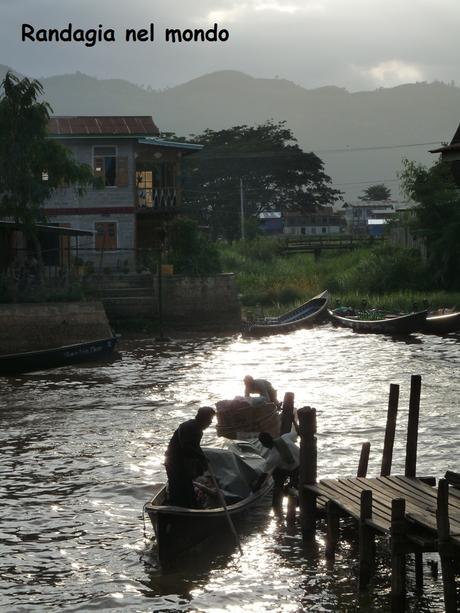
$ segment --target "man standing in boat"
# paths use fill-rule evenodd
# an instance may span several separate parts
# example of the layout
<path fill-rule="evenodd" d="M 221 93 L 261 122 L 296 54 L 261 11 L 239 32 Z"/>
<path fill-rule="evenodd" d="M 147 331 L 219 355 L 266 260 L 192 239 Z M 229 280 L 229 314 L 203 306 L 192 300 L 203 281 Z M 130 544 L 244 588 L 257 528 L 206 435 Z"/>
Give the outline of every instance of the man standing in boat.
<path fill-rule="evenodd" d="M 297 437 L 297 432 L 291 432 L 284 434 L 277 438 L 273 438 L 268 432 L 261 432 L 259 435 L 259 440 L 264 447 L 270 450 L 266 459 L 262 474 L 254 485 L 254 489 L 257 490 L 263 482 L 267 474 L 272 474 L 274 482 L 274 494 L 273 499 L 275 504 L 279 493 L 288 479 L 291 486 L 297 487 L 298 483 L 298 476 L 300 460 L 300 449 L 296 443 Z"/>
<path fill-rule="evenodd" d="M 169 443 L 165 457 L 165 465 L 168 478 L 169 504 L 191 508 L 199 507 L 194 491 L 193 480 L 204 472 L 208 466 L 208 462 L 202 450 L 200 445 L 204 430 L 209 427 L 215 414 L 215 410 L 211 407 L 201 407 L 194 418 L 182 423 L 175 431 Z"/>
<path fill-rule="evenodd" d="M 280 405 L 277 399 L 277 393 L 270 382 L 264 379 L 254 379 L 252 376 L 248 375 L 244 377 L 244 383 L 245 387 L 244 396 L 249 397 L 251 393 L 258 394 L 268 402 L 273 402 L 276 406 Z"/>

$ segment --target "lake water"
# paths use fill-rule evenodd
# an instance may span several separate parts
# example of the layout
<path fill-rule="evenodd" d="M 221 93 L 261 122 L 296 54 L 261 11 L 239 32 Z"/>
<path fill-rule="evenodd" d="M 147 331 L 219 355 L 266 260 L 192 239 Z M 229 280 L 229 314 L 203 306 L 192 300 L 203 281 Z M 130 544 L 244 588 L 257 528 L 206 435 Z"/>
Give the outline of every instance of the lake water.
<path fill-rule="evenodd" d="M 334 566 L 324 558 L 324 526 L 320 525 L 315 542 L 304 546 L 298 530 L 266 509 L 260 510 L 242 526 L 242 556 L 231 544 L 223 550 L 216 546 L 178 572 L 162 574 L 157 564 L 151 526 L 143 524 L 142 509 L 154 484 L 164 480 L 163 454 L 170 436 L 180 422 L 193 416 L 199 406 L 242 394 L 242 378 L 247 374 L 272 380 L 281 398 L 287 390 L 295 393 L 297 408 L 308 404 L 318 410 L 318 477 L 355 475 L 362 442 L 371 441 L 370 475 L 379 473 L 390 382 L 401 386 L 393 473 L 403 472 L 410 380 L 411 374 L 422 374 L 422 386 L 417 473 L 442 476 L 447 469 L 460 471 L 459 337 L 414 336 L 404 341 L 376 335 L 360 335 L 328 325 L 259 340 L 244 340 L 239 336 L 177 339 L 162 345 L 149 338 L 121 341 L 122 359 L 110 363 L 76 366 L 0 379 L 0 491 L 0 611 L 11 612 L 119 610 L 125 612 L 180 611 L 232 612 L 389 611 L 389 564 L 384 543 L 378 547 L 378 573 L 366 595 L 357 595 L 357 551 L 351 527 L 348 538 L 341 541 Z M 428 564 L 435 554 L 425 557 L 425 592 L 420 598 L 414 594 L 413 563 L 409 563 L 409 611 L 443 612 L 442 581 L 432 578 Z M 213 426 L 205 434 L 206 444 L 216 441 Z"/>

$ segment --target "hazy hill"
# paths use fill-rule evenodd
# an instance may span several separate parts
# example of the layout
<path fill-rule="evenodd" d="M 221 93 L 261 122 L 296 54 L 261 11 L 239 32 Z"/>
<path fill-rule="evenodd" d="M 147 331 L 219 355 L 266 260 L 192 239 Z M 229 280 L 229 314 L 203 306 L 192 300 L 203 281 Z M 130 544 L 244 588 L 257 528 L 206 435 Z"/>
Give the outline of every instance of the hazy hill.
<path fill-rule="evenodd" d="M 434 156 L 427 151 L 435 146 L 422 144 L 450 141 L 460 121 L 460 88 L 438 82 L 410 84 L 367 92 L 351 93 L 342 88 L 330 87 L 308 90 L 284 79 L 258 79 L 236 71 L 222 71 L 203 76 L 180 85 L 161 91 L 150 90 L 123 80 L 99 79 L 79 73 L 40 79 L 45 89 L 45 96 L 56 114 L 151 114 L 162 131 L 185 135 L 200 132 L 207 128 L 218 129 L 238 124 L 254 124 L 270 119 L 285 120 L 305 150 L 313 150 L 325 161 L 327 171 L 337 186 L 346 191 L 349 198 L 355 198 L 369 183 L 386 182 L 397 197 L 396 173 L 401 169 L 401 158 L 406 157 L 426 163 L 434 162 Z M 0 77 L 7 68 L 0 65 Z M 420 146 L 400 147 L 420 143 Z M 362 151 L 355 151 L 360 148 L 372 148 Z"/>

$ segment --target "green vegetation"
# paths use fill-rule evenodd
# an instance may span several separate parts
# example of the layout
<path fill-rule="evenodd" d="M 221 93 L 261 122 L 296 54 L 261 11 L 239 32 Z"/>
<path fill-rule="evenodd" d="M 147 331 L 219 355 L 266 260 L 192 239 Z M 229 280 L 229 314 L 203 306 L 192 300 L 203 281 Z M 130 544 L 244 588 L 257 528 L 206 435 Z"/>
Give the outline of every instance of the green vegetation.
<path fill-rule="evenodd" d="M 64 185 L 73 186 L 77 194 L 81 195 L 88 186 L 95 183 L 90 166 L 76 162 L 65 147 L 47 137 L 47 129 L 51 109 L 48 103 L 39 100 L 44 91 L 38 80 L 20 79 L 8 71 L 0 87 L 0 189 L 0 216 L 22 223 L 24 234 L 34 242 L 38 263 L 40 280 L 43 284 L 43 266 L 40 243 L 37 236 L 36 224 L 44 220 L 42 208 L 44 204 L 56 190 Z"/>
<path fill-rule="evenodd" d="M 391 193 L 390 189 L 383 184 L 375 184 L 365 189 L 362 196 L 359 196 L 359 199 L 366 202 L 379 201 L 385 201 L 391 199 Z"/>
<path fill-rule="evenodd" d="M 206 238 L 199 230 L 198 225 L 194 220 L 184 217 L 177 217 L 170 224 L 168 228 L 169 248 L 168 258 L 173 265 L 176 273 L 188 275 L 202 275 L 215 274 L 221 272 L 221 266 L 219 257 L 219 253 L 215 245 L 209 242 Z"/>
<path fill-rule="evenodd" d="M 428 270 L 430 275 L 437 287 L 448 288 L 460 290 L 460 271 L 459 267 L 460 259 L 460 193 L 453 176 L 450 165 L 441 161 L 428 168 L 416 163 L 405 160 L 404 169 L 401 175 L 402 183 L 405 194 L 419 204 L 416 210 L 416 216 L 411 229 L 426 240 L 428 259 Z"/>
<path fill-rule="evenodd" d="M 184 199 L 189 211 L 193 211 L 200 224 L 208 226 L 213 239 L 221 237 L 231 240 L 241 237 L 240 195 L 243 191 L 245 219 L 254 218 L 263 211 L 289 209 L 310 212 L 323 205 L 329 205 L 340 198 L 340 192 L 331 187 L 331 179 L 324 171 L 324 165 L 321 159 L 311 152 L 304 152 L 299 146 L 291 130 L 287 128 L 284 121 L 276 122 L 270 120 L 258 126 L 241 125 L 217 131 L 205 130 L 201 135 L 191 135 L 194 142 L 204 145 L 203 150 L 185 158 L 183 162 L 184 178 Z"/>
<path fill-rule="evenodd" d="M 432 309 L 460 305 L 460 295 L 441 291 L 435 293 L 425 266 L 416 252 L 383 245 L 349 252 L 324 253 L 316 263 L 312 254 L 280 255 L 281 242 L 277 239 L 269 238 L 259 238 L 252 241 L 221 245 L 220 252 L 224 271 L 236 272 L 243 305 L 250 312 L 256 312 L 262 308 L 266 314 L 282 312 L 291 306 L 301 303 L 325 289 L 329 289 L 334 303 L 337 299 L 341 304 L 358 307 L 364 299 L 368 304 L 381 309 L 403 311 L 412 310 L 415 303 L 421 309 L 427 303 Z"/>
<path fill-rule="evenodd" d="M 68 280 L 59 285 L 55 283 L 39 283 L 37 278 L 31 283 L 23 282 L 17 283 L 10 277 L 4 274 L 0 274 L 0 303 L 22 302 L 27 303 L 52 302 L 62 302 L 83 301 L 91 298 L 88 291 L 84 289 L 78 280 Z"/>

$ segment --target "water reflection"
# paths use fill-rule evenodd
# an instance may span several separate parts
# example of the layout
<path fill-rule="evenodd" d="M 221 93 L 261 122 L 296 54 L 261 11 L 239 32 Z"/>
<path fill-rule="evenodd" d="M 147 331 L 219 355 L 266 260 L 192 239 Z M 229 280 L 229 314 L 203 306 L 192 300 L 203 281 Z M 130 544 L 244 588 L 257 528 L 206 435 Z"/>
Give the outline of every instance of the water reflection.
<path fill-rule="evenodd" d="M 173 574 L 162 574 L 156 563 L 150 539 L 144 539 L 141 510 L 155 483 L 164 480 L 163 454 L 167 441 L 179 422 L 193 415 L 198 406 L 241 394 L 246 373 L 272 380 L 281 396 L 288 390 L 296 393 L 296 406 L 316 406 L 318 415 L 319 476 L 355 474 L 362 442 L 371 441 L 370 475 L 379 471 L 390 381 L 401 385 L 394 465 L 394 472 L 403 471 L 410 374 L 422 374 L 422 394 L 419 441 L 419 472 L 439 476 L 447 469 L 459 470 L 460 417 L 458 398 L 459 337 L 414 336 L 410 341 L 357 333 L 325 326 L 281 336 L 251 340 L 237 337 L 187 338 L 160 345 L 150 339 L 121 341 L 122 359 L 109 363 L 70 367 L 2 379 L 0 390 L 0 489 L 3 497 L 0 507 L 0 608 L 6 611 L 85 611 L 116 608 L 125 611 L 351 611 L 388 611 L 388 565 L 382 546 L 379 552 L 379 573 L 368 595 L 358 596 L 355 574 L 357 555 L 351 537 L 342 541 L 333 567 L 324 560 L 324 533 L 321 529 L 312 543 L 303 543 L 297 527 L 272 514 L 249 518 L 242 536 L 243 556 L 239 555 L 231 540 L 222 551 L 219 537 L 206 555 L 191 559 L 189 567 Z M 411 608 L 420 612 L 442 611 L 442 584 L 427 576 L 424 597 L 408 594 Z M 215 443 L 215 432 L 206 431 L 206 443 Z"/>

